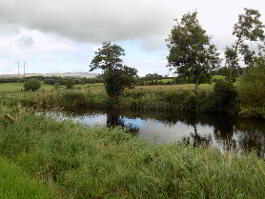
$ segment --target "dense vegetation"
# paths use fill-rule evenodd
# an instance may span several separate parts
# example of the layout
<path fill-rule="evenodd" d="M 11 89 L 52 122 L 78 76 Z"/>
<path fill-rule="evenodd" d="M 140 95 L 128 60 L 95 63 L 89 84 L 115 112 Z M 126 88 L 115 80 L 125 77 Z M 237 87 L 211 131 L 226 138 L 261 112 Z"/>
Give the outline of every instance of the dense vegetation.
<path fill-rule="evenodd" d="M 193 149 L 176 145 L 164 145 L 158 146 L 146 143 L 135 138 L 122 129 L 92 129 L 68 122 L 59 122 L 40 116 L 36 116 L 21 109 L 14 109 L 10 110 L 2 107 L 0 123 L 0 155 L 8 160 L 8 164 L 15 165 L 7 168 L 5 160 L 0 159 L 1 173 L 7 172 L 6 168 L 10 171 L 5 179 L 9 184 L 22 176 L 21 171 L 32 178 L 41 181 L 43 185 L 39 185 L 27 177 L 17 181 L 16 186 L 1 186 L 0 193 L 5 197 L 8 189 L 12 189 L 13 194 L 19 193 L 17 198 L 49 198 L 50 194 L 54 194 L 52 198 L 71 198 L 75 199 L 100 198 L 201 198 L 262 198 L 265 194 L 264 189 L 265 177 L 264 173 L 265 169 L 263 161 L 251 155 L 239 156 L 230 154 L 222 155 L 219 152 L 201 148 Z M 15 120 L 2 120 L 6 117 L 11 117 Z M 16 174 L 16 178 L 11 177 Z M 21 183 L 26 185 L 21 187 Z M 37 196 L 42 193 L 42 197 Z"/>
<path fill-rule="evenodd" d="M 242 109 L 241 114 L 250 117 L 256 117 L 260 116 L 265 118 L 265 77 L 265 64 L 260 63 L 256 63 L 258 64 L 250 68 L 248 72 L 244 75 L 242 77 L 239 84 L 239 91 L 241 98 L 241 103 Z"/>
<path fill-rule="evenodd" d="M 27 81 L 24 83 L 24 90 L 27 91 L 36 91 L 41 88 L 41 81 L 37 79 L 31 79 Z"/>
<path fill-rule="evenodd" d="M 31 178 L 33 177 L 29 175 L 24 172 L 24 170 L 19 167 L 14 163 L 10 161 L 5 158 L 0 158 L 0 197 L 2 199 L 53 199 L 57 197 L 52 193 L 51 189 L 50 191 L 47 186 L 43 185 L 39 182 Z"/>

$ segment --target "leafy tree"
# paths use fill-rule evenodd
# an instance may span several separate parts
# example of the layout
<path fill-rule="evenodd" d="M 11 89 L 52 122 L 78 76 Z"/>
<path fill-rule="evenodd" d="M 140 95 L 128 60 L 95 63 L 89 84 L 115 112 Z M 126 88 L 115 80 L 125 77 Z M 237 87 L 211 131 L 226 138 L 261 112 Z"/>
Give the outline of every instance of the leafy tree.
<path fill-rule="evenodd" d="M 236 38 L 236 40 L 232 47 L 227 47 L 225 52 L 226 64 L 230 69 L 230 79 L 232 76 L 236 76 L 236 72 L 242 61 L 246 66 L 250 66 L 253 62 L 256 56 L 261 53 L 263 48 L 262 43 L 265 39 L 264 30 L 264 25 L 260 19 L 261 15 L 258 10 L 250 9 L 245 8 L 245 13 L 240 15 L 238 21 L 234 26 L 233 34 Z M 250 48 L 249 43 L 251 42 L 256 42 L 257 46 L 256 48 Z"/>
<path fill-rule="evenodd" d="M 196 94 L 199 84 L 211 78 L 211 72 L 218 66 L 220 62 L 219 55 L 215 46 L 210 43 L 210 36 L 207 35 L 205 30 L 201 26 L 197 18 L 197 12 L 184 14 L 180 22 L 175 18 L 176 24 L 171 31 L 171 33 L 166 41 L 170 52 L 168 58 L 168 66 L 172 69 L 176 69 L 176 72 L 180 78 L 188 78 L 190 82 L 195 83 Z"/>
<path fill-rule="evenodd" d="M 137 76 L 137 70 L 134 68 L 129 67 L 123 64 L 123 60 L 120 57 L 125 56 L 125 52 L 123 48 L 115 44 L 111 44 L 111 42 L 104 42 L 102 47 L 98 49 L 95 56 L 92 60 L 90 66 L 90 71 L 92 71 L 96 69 L 100 69 L 104 71 L 102 76 L 106 90 L 109 96 L 113 97 L 117 97 L 122 94 L 126 87 L 127 88 L 131 88 L 136 82 L 135 83 L 135 79 Z"/>
<path fill-rule="evenodd" d="M 145 77 L 146 80 L 159 80 L 163 79 L 163 76 L 159 75 L 156 73 L 152 74 L 147 74 Z"/>

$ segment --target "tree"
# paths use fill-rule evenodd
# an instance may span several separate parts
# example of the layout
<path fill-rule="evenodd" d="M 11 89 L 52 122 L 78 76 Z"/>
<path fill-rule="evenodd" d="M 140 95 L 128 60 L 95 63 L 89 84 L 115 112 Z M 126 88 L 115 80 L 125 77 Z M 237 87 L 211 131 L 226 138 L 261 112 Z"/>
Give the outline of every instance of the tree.
<path fill-rule="evenodd" d="M 163 76 L 161 75 L 159 75 L 156 73 L 152 74 L 147 74 L 145 77 L 146 80 L 159 80 L 163 79 Z"/>
<path fill-rule="evenodd" d="M 100 47 L 96 53 L 95 51 L 95 56 L 92 60 L 90 64 L 90 71 L 94 70 L 99 69 L 103 70 L 103 74 L 102 76 L 107 94 L 112 97 L 117 97 L 121 95 L 125 89 L 126 88 L 131 88 L 135 83 L 137 75 L 137 70 L 134 68 L 129 67 L 123 64 L 123 59 L 122 61 L 121 56 L 125 56 L 125 52 L 123 48 L 115 44 L 111 44 L 111 42 L 104 42 L 101 48 Z"/>
<path fill-rule="evenodd" d="M 197 18 L 197 12 L 184 14 L 180 22 L 175 18 L 176 24 L 171 31 L 171 33 L 166 41 L 169 49 L 168 63 L 168 67 L 172 69 L 176 69 L 176 72 L 180 78 L 188 78 L 190 82 L 196 83 L 195 90 L 197 94 L 199 84 L 206 80 L 211 78 L 211 72 L 218 66 L 220 62 L 219 55 L 215 46 L 210 43 L 211 38 L 207 35 L 205 30 L 201 27 Z"/>
<path fill-rule="evenodd" d="M 262 44 L 265 38 L 264 31 L 264 24 L 260 20 L 261 15 L 258 10 L 250 9 L 245 8 L 245 13 L 240 15 L 238 21 L 234 26 L 233 34 L 236 38 L 236 40 L 232 47 L 227 47 L 225 53 L 226 62 L 226 66 L 230 68 L 230 79 L 232 76 L 236 76 L 236 72 L 242 62 L 247 66 L 252 65 L 254 60 L 257 55 L 261 53 L 264 47 Z M 249 43 L 251 42 L 256 42 L 257 46 L 253 48 L 250 48 Z"/>

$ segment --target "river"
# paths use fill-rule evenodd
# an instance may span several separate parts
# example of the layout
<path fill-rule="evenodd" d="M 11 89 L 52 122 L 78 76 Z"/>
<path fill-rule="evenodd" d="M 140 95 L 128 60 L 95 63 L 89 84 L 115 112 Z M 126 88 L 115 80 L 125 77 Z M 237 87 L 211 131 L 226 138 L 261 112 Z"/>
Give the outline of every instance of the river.
<path fill-rule="evenodd" d="M 190 145 L 196 147 L 211 147 L 223 152 L 221 153 L 230 152 L 241 153 L 252 152 L 256 153 L 260 158 L 265 158 L 265 122 L 257 120 L 249 120 L 237 119 L 230 116 L 223 115 L 219 116 L 213 115 L 207 116 L 203 115 L 186 115 L 175 113 L 163 113 L 151 112 L 147 113 L 125 112 L 121 113 L 111 110 L 113 111 L 93 111 L 82 113 L 56 113 L 52 112 L 46 113 L 48 115 L 58 119 L 68 119 L 73 120 L 83 125 L 90 127 L 96 127 L 100 128 L 105 127 L 111 127 L 120 126 L 128 129 L 128 131 L 134 135 L 153 143 L 159 144 L 168 143 L 181 143 L 185 145 Z"/>

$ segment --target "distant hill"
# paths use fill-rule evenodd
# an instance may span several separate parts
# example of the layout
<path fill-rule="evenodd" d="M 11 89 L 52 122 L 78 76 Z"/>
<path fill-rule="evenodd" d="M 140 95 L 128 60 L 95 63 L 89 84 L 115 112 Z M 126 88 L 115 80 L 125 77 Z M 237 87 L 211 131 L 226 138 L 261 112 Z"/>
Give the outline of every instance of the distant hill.
<path fill-rule="evenodd" d="M 26 77 L 39 76 L 49 77 L 54 76 L 63 77 L 67 77 L 82 78 L 86 77 L 87 78 L 93 78 L 100 74 L 95 73 L 81 72 L 67 72 L 65 73 L 43 73 L 28 73 L 27 72 Z M 17 74 L 0 74 L 0 78 L 17 78 Z M 22 75 L 21 73 L 20 78 L 23 78 L 23 74 Z"/>

